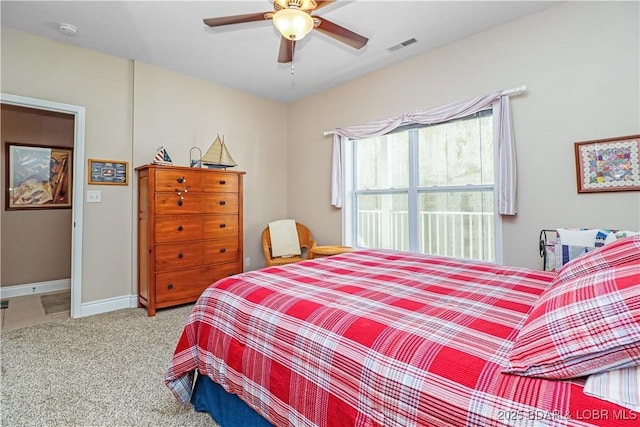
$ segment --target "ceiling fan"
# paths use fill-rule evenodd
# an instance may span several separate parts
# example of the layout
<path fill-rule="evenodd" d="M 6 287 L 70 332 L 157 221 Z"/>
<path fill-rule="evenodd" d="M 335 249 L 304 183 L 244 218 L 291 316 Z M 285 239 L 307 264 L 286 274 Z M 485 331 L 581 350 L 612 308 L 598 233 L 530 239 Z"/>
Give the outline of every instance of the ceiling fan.
<path fill-rule="evenodd" d="M 204 23 L 210 27 L 214 27 L 265 20 L 271 20 L 282 35 L 278 58 L 278 63 L 287 63 L 292 62 L 296 41 L 300 40 L 313 29 L 317 30 L 358 50 L 367 44 L 368 39 L 356 33 L 323 18 L 310 15 L 315 11 L 334 2 L 335 1 L 301 0 L 275 0 L 273 4 L 275 10 L 271 12 L 258 13 L 203 19 Z"/>

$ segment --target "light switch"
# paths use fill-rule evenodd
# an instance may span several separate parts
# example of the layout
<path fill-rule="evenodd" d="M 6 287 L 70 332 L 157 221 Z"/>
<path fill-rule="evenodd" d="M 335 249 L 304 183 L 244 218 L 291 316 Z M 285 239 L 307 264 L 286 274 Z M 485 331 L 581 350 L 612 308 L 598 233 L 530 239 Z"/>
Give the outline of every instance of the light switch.
<path fill-rule="evenodd" d="M 87 202 L 90 203 L 100 203 L 101 201 L 101 191 L 99 190 L 91 190 L 87 191 Z"/>

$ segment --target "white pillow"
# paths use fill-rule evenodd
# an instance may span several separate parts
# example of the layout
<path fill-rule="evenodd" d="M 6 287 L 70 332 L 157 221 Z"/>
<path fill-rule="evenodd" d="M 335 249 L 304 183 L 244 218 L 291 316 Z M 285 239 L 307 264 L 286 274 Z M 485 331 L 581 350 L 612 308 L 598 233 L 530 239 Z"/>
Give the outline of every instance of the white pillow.
<path fill-rule="evenodd" d="M 559 238 L 559 240 L 562 245 L 573 246 L 591 247 L 595 247 L 596 241 L 596 237 L 600 229 L 572 230 L 559 228 L 557 231 Z"/>
<path fill-rule="evenodd" d="M 614 403 L 640 413 L 640 366 L 631 367 L 613 370 L 595 374 L 588 376 L 584 388 L 583 392 L 588 395 Z"/>

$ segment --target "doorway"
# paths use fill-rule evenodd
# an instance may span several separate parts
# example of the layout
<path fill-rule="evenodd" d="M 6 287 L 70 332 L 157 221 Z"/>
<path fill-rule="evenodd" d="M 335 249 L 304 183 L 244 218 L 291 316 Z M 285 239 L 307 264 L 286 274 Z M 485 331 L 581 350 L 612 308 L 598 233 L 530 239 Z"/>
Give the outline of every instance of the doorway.
<path fill-rule="evenodd" d="M 74 116 L 74 141 L 73 172 L 72 195 L 71 260 L 71 301 L 70 314 L 72 318 L 83 317 L 81 293 L 82 289 L 82 240 L 84 177 L 85 109 L 84 107 L 45 100 L 1 93 L 0 102 L 4 104 L 70 114 Z"/>

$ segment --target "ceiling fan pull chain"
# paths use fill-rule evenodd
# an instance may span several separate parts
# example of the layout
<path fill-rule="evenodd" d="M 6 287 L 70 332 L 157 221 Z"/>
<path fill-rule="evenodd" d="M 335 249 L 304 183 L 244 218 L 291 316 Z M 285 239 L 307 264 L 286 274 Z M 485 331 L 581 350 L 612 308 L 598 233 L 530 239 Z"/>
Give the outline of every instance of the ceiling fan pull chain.
<path fill-rule="evenodd" d="M 295 74 L 294 61 L 294 55 L 295 43 L 291 43 L 291 67 L 290 71 L 291 75 L 293 75 Z"/>

